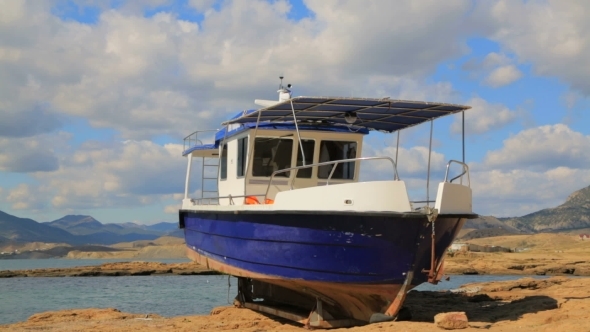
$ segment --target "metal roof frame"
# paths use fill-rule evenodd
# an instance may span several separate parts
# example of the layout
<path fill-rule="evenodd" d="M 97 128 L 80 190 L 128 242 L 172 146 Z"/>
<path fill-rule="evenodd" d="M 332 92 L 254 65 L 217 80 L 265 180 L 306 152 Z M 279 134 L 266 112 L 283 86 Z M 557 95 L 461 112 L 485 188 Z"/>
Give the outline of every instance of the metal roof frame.
<path fill-rule="evenodd" d="M 258 118 L 262 122 L 294 122 L 294 116 L 299 123 L 325 123 L 347 125 L 385 132 L 393 132 L 420 124 L 440 117 L 461 112 L 472 107 L 453 104 L 389 99 L 333 97 L 310 97 L 300 96 L 257 110 L 251 110 L 244 112 L 239 116 L 224 122 L 223 125 L 256 122 Z M 352 113 L 356 114 L 357 119 L 352 125 L 345 121 L 345 116 Z"/>

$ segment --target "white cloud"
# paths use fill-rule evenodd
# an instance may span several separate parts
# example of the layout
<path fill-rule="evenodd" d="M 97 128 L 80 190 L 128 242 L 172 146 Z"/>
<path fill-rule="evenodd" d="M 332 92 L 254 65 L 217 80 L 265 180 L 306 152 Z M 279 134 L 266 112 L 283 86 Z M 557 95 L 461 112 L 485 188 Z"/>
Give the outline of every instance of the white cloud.
<path fill-rule="evenodd" d="M 214 4 L 216 0 L 189 0 L 189 6 L 193 7 L 195 9 L 200 12 L 204 12 L 210 9 Z"/>
<path fill-rule="evenodd" d="M 520 61 L 532 63 L 534 71 L 541 75 L 558 77 L 578 91 L 590 96 L 590 83 L 587 78 L 590 74 L 590 66 L 585 65 L 590 55 L 590 23 L 587 18 L 587 14 L 590 10 L 590 2 L 570 0 L 526 1 L 514 1 L 501 0 L 492 2 L 479 2 L 474 18 L 481 24 L 487 27 L 486 33 L 501 44 L 504 49 L 514 53 Z"/>
<path fill-rule="evenodd" d="M 169 13 L 159 13 L 150 18 L 141 17 L 137 2 L 129 1 L 117 10 L 105 9 L 93 25 L 61 20 L 50 13 L 50 5 L 41 5 L 36 2 L 7 2 L 0 17 L 4 33 L 0 33 L 0 70 L 6 74 L 0 85 L 0 115 L 21 113 L 44 104 L 45 117 L 27 117 L 39 120 L 40 127 L 26 135 L 56 130 L 60 126 L 56 116 L 62 114 L 86 118 L 92 126 L 117 130 L 124 138 L 145 139 L 161 135 L 179 137 L 200 127 L 216 127 L 228 114 L 252 105 L 253 98 L 275 98 L 276 76 L 282 73 L 296 86 L 295 94 L 348 95 L 353 93 L 372 97 L 385 81 L 422 77 L 433 70 L 440 61 L 466 51 L 457 36 L 462 34 L 461 19 L 471 5 L 465 0 L 451 3 L 429 2 L 406 4 L 361 4 L 355 1 L 307 1 L 306 6 L 314 13 L 313 17 L 295 21 L 286 18 L 291 6 L 285 1 L 225 1 L 219 10 L 210 11 L 210 1 L 192 1 L 190 5 L 209 12 L 199 24 L 184 21 Z M 3 131 L 4 136 L 24 135 L 21 130 Z M 99 2 L 82 0 L 82 4 L 103 7 Z M 154 1 L 145 5 L 152 9 L 163 1 Z"/>
<path fill-rule="evenodd" d="M 492 52 L 487 54 L 483 60 L 479 61 L 475 58 L 470 59 L 462 65 L 462 69 L 470 72 L 470 77 L 478 80 L 483 79 L 483 84 L 493 87 L 500 87 L 514 82 L 521 78 L 523 74 L 514 64 L 514 60 L 505 54 L 501 53 Z"/>
<path fill-rule="evenodd" d="M 5 110 L 2 114 L 2 121 L 0 121 L 0 137 L 29 137 L 40 134 L 47 133 L 54 131 L 61 126 L 61 122 L 56 114 L 52 112 L 42 105 L 33 105 L 32 103 L 24 102 L 17 108 L 13 108 L 9 105 L 5 105 Z M 2 102 L 0 102 L 0 113 L 2 108 Z M 4 104 L 10 104 L 8 102 Z"/>
<path fill-rule="evenodd" d="M 50 172 L 58 169 L 59 165 L 59 157 L 55 150 L 56 146 L 60 146 L 70 139 L 70 135 L 66 133 L 60 133 L 56 134 L 44 134 L 33 137 L 19 138 L 0 138 L 0 171 L 27 173 L 32 172 Z"/>
<path fill-rule="evenodd" d="M 483 160 L 486 167 L 509 170 L 514 169 L 528 169 L 540 171 L 545 171 L 559 167 L 581 168 L 587 168 L 590 163 L 590 137 L 574 131 L 564 124 L 557 124 L 523 130 L 516 135 L 505 140 L 502 149 L 488 152 Z"/>
<path fill-rule="evenodd" d="M 522 73 L 516 66 L 512 65 L 502 66 L 497 68 L 492 71 L 486 79 L 485 83 L 493 87 L 499 87 L 507 85 L 516 81 L 522 77 Z"/>
<path fill-rule="evenodd" d="M 172 204 L 174 205 L 169 205 L 165 206 L 164 211 L 164 213 L 169 214 L 178 214 L 178 212 L 181 206 L 181 204 Z"/>
<path fill-rule="evenodd" d="M 473 191 L 474 212 L 486 215 L 494 215 L 499 217 L 518 216 L 561 204 L 569 194 L 590 184 L 590 171 L 587 167 L 590 162 L 590 155 L 584 152 L 580 154 L 581 148 L 590 146 L 589 138 L 575 132 L 563 125 L 554 125 L 525 130 L 505 141 L 502 149 L 488 153 L 485 163 L 470 163 L 471 186 Z M 426 198 L 426 174 L 428 158 L 428 147 L 415 147 L 408 149 L 400 147 L 399 154 L 399 171 L 401 179 L 405 181 L 412 199 L 422 200 Z M 450 158 L 439 152 L 433 151 L 431 162 L 432 170 L 430 188 L 430 198 L 435 197 L 437 184 L 443 180 L 446 163 Z M 365 180 L 390 179 L 391 167 L 387 162 L 377 162 L 363 164 L 362 176 Z M 363 156 L 388 156 L 395 159 L 395 146 L 379 148 L 365 143 Z M 452 168 L 450 176 L 458 175 L 459 168 Z M 577 156 L 578 160 L 570 160 Z"/>
<path fill-rule="evenodd" d="M 50 171 L 33 173 L 33 177 L 38 181 L 37 185 L 22 185 L 9 191 L 7 198 L 14 209 L 29 209 L 31 205 L 39 208 L 43 206 L 60 211 L 97 208 L 129 207 L 150 205 L 163 200 L 177 197 L 183 191 L 186 168 L 186 159 L 181 156 L 182 146 L 171 144 L 162 146 L 146 141 L 129 141 L 125 142 L 101 143 L 86 143 L 72 153 L 65 153 L 58 155 L 61 161 L 59 168 Z M 44 204 L 38 203 L 41 198 Z"/>
<path fill-rule="evenodd" d="M 518 113 L 509 109 L 505 106 L 501 104 L 491 104 L 479 97 L 475 97 L 464 104 L 472 106 L 472 109 L 465 111 L 465 128 L 466 134 L 482 134 L 500 128 L 514 121 L 518 118 Z M 454 133 L 461 133 L 462 128 L 461 117 L 455 117 L 455 119 L 451 126 L 451 131 Z"/>
<path fill-rule="evenodd" d="M 75 209 L 140 206 L 182 197 L 185 163 L 178 145 L 161 146 L 145 140 L 162 135 L 181 137 L 197 129 L 216 128 L 221 120 L 252 103 L 254 98 L 274 99 L 278 74 L 285 74 L 296 95 L 349 95 L 456 102 L 462 99 L 448 82 L 424 83 L 424 79 L 445 60 L 468 53 L 461 37 L 466 37 L 465 19 L 473 10 L 471 1 L 440 2 L 368 3 L 349 0 L 305 1 L 313 16 L 297 21 L 286 18 L 291 6 L 285 1 L 225 1 L 215 10 L 210 0 L 192 0 L 187 4 L 205 15 L 201 23 L 188 22 L 171 13 L 159 13 L 149 18 L 143 17 L 144 5 L 153 9 L 167 1 L 128 1 L 115 10 L 95 0 L 77 2 L 104 8 L 96 23 L 88 24 L 64 21 L 52 15 L 52 3 L 41 1 L 0 1 L 0 70 L 3 76 L 0 85 L 0 143 L 0 170 L 33 172 L 38 184 L 2 190 L 2 194 L 15 209 Z M 590 28 L 582 3 L 546 1 L 513 2 L 499 1 L 476 5 L 478 29 L 501 43 L 501 52 L 492 52 L 474 66 L 479 78 L 493 86 L 509 85 L 522 75 L 516 64 L 531 63 L 538 74 L 558 77 L 587 95 L 590 91 L 588 59 Z M 589 177 L 581 165 L 587 161 L 588 138 L 567 128 L 555 126 L 524 131 L 506 140 L 504 148 L 489 153 L 483 162 L 473 166 L 475 198 L 490 210 L 528 211 L 566 196 Z M 467 133 L 480 134 L 504 127 L 518 119 L 520 112 L 476 97 L 466 103 L 475 108 L 466 112 Z M 115 129 L 128 142 L 88 142 L 74 150 L 55 134 L 67 117 L 87 119 L 92 126 Z M 400 148 L 400 174 L 412 190 L 423 190 L 428 154 L 421 140 L 415 148 Z M 432 156 L 432 168 L 440 178 L 448 158 L 436 149 Z M 373 154 L 395 155 L 394 149 L 373 149 Z M 461 132 L 458 119 L 450 126 L 453 133 Z M 171 205 L 163 208 L 167 213 L 176 208 Z"/>
<path fill-rule="evenodd" d="M 42 191 L 37 188 L 37 190 L 33 190 L 30 185 L 24 184 L 20 184 L 16 187 L 8 190 L 8 194 L 6 197 L 6 201 L 11 204 L 12 209 L 19 210 L 28 210 L 37 211 L 42 209 L 48 206 L 48 203 L 45 199 L 46 197 Z"/>
<path fill-rule="evenodd" d="M 474 201 L 474 209 L 477 213 L 502 217 L 519 216 L 562 204 L 571 193 L 584 187 L 590 183 L 590 170 L 565 167 L 558 167 L 545 171 L 535 171 L 523 169 L 503 170 L 478 170 L 475 166 L 471 170 Z"/>
<path fill-rule="evenodd" d="M 512 61 L 509 57 L 502 53 L 501 53 L 492 52 L 487 55 L 486 56 L 482 62 L 482 66 L 485 68 L 494 68 L 500 66 L 506 65 L 512 62 Z"/>
<path fill-rule="evenodd" d="M 590 143 L 590 137 L 574 131 L 564 124 L 556 124 L 527 129 L 505 140 L 501 149 L 487 153 L 482 163 L 475 163 L 471 165 L 474 200 L 474 208 L 479 213 L 500 216 L 518 216 L 563 203 L 569 194 L 590 184 L 590 153 L 588 147 Z"/>

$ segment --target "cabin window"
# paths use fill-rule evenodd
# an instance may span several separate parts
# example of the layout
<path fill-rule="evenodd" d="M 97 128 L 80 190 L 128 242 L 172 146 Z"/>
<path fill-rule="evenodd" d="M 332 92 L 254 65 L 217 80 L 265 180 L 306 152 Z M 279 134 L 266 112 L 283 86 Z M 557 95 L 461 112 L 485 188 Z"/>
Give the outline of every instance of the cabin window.
<path fill-rule="evenodd" d="M 248 146 L 248 137 L 243 138 L 238 140 L 237 159 L 237 176 L 240 177 L 244 176 L 246 165 L 247 154 Z"/>
<path fill-rule="evenodd" d="M 304 152 L 305 158 L 305 165 L 309 165 L 313 164 L 315 141 L 313 140 L 302 140 L 301 143 Z M 311 178 L 312 174 L 312 169 L 311 167 L 305 168 L 298 170 L 297 174 L 297 178 Z M 297 147 L 298 154 L 297 159 L 297 166 L 303 166 L 303 158 L 300 147 Z"/>
<path fill-rule="evenodd" d="M 220 179 L 227 179 L 227 146 L 225 143 L 222 148 L 222 151 L 220 159 Z"/>
<path fill-rule="evenodd" d="M 322 141 L 320 145 L 320 154 L 319 161 L 320 163 L 325 162 L 346 159 L 356 158 L 357 142 L 335 141 Z M 350 180 L 354 178 L 355 168 L 355 162 L 349 162 L 345 163 L 338 163 L 331 178 L 334 179 L 346 179 Z M 327 179 L 329 176 L 334 164 L 319 166 L 318 171 L 318 178 L 323 179 Z"/>
<path fill-rule="evenodd" d="M 270 177 L 274 171 L 285 169 L 291 167 L 293 140 L 284 138 L 256 138 L 255 140 L 253 164 L 253 176 L 266 177 Z M 275 175 L 275 177 L 289 177 L 290 172 L 285 172 Z"/>

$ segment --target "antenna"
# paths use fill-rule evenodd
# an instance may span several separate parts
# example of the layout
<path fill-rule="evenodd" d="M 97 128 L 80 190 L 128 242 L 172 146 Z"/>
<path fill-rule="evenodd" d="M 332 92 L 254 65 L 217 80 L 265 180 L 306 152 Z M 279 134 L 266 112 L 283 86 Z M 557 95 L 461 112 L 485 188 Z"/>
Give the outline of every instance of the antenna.
<path fill-rule="evenodd" d="M 284 77 L 283 75 L 279 76 L 280 80 L 280 82 L 279 89 L 283 89 L 283 85 L 282 85 Z"/>

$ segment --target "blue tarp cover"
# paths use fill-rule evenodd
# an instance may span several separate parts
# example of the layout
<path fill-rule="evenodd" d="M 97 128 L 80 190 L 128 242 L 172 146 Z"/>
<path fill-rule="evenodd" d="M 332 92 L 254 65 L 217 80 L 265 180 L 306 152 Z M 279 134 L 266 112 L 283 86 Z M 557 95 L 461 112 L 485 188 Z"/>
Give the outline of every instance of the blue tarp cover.
<path fill-rule="evenodd" d="M 184 151 L 183 152 L 183 156 L 188 154 L 194 151 L 201 150 L 217 150 L 219 146 L 217 140 L 215 144 L 213 144 L 195 145 Z"/>

